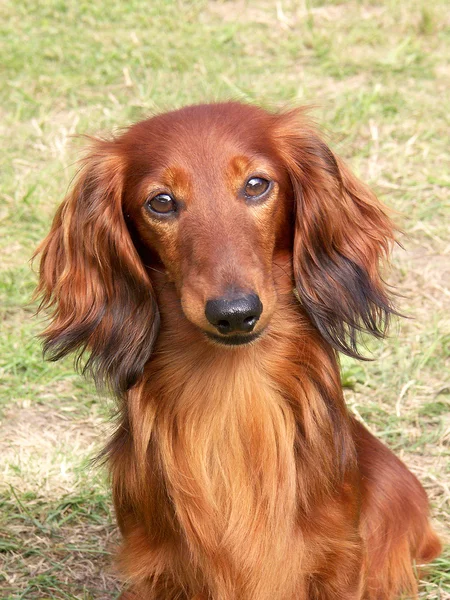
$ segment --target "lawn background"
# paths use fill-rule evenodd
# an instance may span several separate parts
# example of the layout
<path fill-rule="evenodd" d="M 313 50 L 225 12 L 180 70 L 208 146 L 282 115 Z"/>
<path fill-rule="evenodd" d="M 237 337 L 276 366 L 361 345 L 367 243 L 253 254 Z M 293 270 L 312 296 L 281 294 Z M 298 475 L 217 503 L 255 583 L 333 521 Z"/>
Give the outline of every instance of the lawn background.
<path fill-rule="evenodd" d="M 105 474 L 88 463 L 107 438 L 112 402 L 97 397 L 91 385 L 74 373 L 70 359 L 60 364 L 43 363 L 36 335 L 42 327 L 28 303 L 36 280 L 28 262 L 74 175 L 80 143 L 72 134 L 107 134 L 151 114 L 190 103 L 233 98 L 258 103 L 273 109 L 301 104 L 316 104 L 314 115 L 328 133 L 331 145 L 397 214 L 397 221 L 405 233 L 395 252 L 390 280 L 402 294 L 398 307 L 411 318 L 394 325 L 389 340 L 371 345 L 377 361 L 364 363 L 343 359 L 343 379 L 350 408 L 409 465 L 422 481 L 431 499 L 436 527 L 444 538 L 450 534 L 450 434 L 449 401 L 450 329 L 449 144 L 448 101 L 450 41 L 448 4 L 443 1 L 332 2 L 310 1 L 162 1 L 99 2 L 51 0 L 15 2 L 5 0 L 0 7 L 1 79 L 0 291 L 1 295 L 0 384 L 0 599 L 112 599 L 119 594 L 109 553 L 117 540 Z M 447 550 L 433 565 L 421 589 L 422 598 L 450 599 L 450 554 Z"/>

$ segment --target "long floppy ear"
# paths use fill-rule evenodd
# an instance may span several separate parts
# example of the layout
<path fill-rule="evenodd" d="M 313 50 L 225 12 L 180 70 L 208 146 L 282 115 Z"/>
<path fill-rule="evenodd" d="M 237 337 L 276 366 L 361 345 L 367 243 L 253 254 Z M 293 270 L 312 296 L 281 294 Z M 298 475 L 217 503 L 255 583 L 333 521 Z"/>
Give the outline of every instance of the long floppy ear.
<path fill-rule="evenodd" d="M 35 253 L 41 254 L 39 280 L 36 295 L 41 297 L 41 308 L 51 309 L 51 323 L 43 333 L 45 354 L 53 360 L 57 360 L 75 350 L 78 364 L 85 351 L 91 353 L 82 371 L 92 373 L 98 386 L 106 385 L 119 395 L 123 393 L 137 381 L 151 352 L 158 328 L 159 316 L 150 281 L 130 237 L 122 210 L 123 162 L 117 149 L 118 142 L 95 141 L 72 190 L 57 211 L 50 233 Z"/>
<path fill-rule="evenodd" d="M 306 119 L 305 110 L 299 109 L 277 116 L 277 143 L 281 157 L 288 170 L 295 202 L 295 224 L 293 262 L 296 287 L 301 301 L 313 322 L 326 340 L 338 350 L 353 357 L 362 358 L 357 347 L 360 332 L 368 332 L 377 337 L 384 337 L 390 316 L 394 311 L 380 272 L 382 265 L 387 259 L 394 240 L 393 226 L 377 198 L 363 183 L 358 180 L 320 138 L 315 129 Z"/>

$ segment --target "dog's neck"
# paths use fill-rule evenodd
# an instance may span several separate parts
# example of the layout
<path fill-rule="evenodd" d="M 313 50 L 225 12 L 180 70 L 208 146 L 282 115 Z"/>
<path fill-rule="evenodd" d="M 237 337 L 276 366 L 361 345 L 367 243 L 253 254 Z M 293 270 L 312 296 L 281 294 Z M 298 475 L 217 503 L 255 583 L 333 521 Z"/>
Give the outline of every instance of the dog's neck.
<path fill-rule="evenodd" d="M 260 578 L 253 577 L 243 598 L 265 598 L 262 586 L 267 585 L 263 566 L 285 560 L 291 544 L 298 544 L 297 534 L 298 518 L 306 518 L 317 502 L 344 479 L 353 462 L 353 449 L 348 430 L 348 418 L 343 401 L 335 355 L 324 344 L 302 311 L 292 291 L 292 282 L 288 272 L 277 281 L 278 307 L 264 336 L 251 345 L 234 348 L 215 346 L 183 316 L 173 285 L 160 286 L 159 303 L 162 308 L 162 324 L 157 346 L 141 383 L 129 394 L 127 419 L 133 453 L 131 464 L 142 465 L 133 478 L 140 503 L 147 494 L 149 504 L 161 502 L 162 493 L 151 498 L 149 490 L 164 489 L 174 511 L 170 519 L 176 519 L 200 571 L 207 574 L 218 554 L 224 562 L 223 587 L 214 597 L 227 597 L 226 581 L 236 581 L 244 572 L 259 571 Z M 234 565 L 233 556 L 242 556 L 241 544 L 248 544 L 248 564 Z M 279 582 L 279 589 L 289 588 L 290 582 Z M 149 523 L 150 530 L 161 526 L 155 522 Z M 216 570 L 208 585 L 217 580 Z"/>
<path fill-rule="evenodd" d="M 247 345 L 232 347 L 220 345 L 209 340 L 206 335 L 185 317 L 175 287 L 163 276 L 157 279 L 155 287 L 161 312 L 161 327 L 155 350 L 140 386 L 144 396 L 153 398 L 159 415 L 161 410 L 173 410 L 175 415 L 185 411 L 197 415 L 203 423 L 210 412 L 224 419 L 224 434 L 227 420 L 247 407 L 252 415 L 260 409 L 267 415 L 268 406 L 291 415 L 295 424 L 296 445 L 302 438 L 313 448 L 318 435 L 321 452 L 328 442 L 336 443 L 335 431 L 346 432 L 348 417 L 343 398 L 338 365 L 335 353 L 321 337 L 298 302 L 294 290 L 291 261 L 286 259 L 274 267 L 274 280 L 277 293 L 277 307 L 266 330 L 260 339 Z M 336 447 L 332 454 L 344 465 L 347 457 Z"/>

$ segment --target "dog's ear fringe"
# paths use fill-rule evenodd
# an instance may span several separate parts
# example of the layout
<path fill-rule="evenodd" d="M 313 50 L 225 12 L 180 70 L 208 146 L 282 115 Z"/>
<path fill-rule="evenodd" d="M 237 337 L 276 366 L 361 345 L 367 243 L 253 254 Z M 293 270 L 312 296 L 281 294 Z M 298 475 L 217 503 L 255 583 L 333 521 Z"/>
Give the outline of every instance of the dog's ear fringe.
<path fill-rule="evenodd" d="M 277 144 L 291 181 L 295 210 L 295 228 L 293 262 L 296 287 L 300 301 L 324 339 L 338 351 L 358 359 L 365 359 L 359 348 L 366 332 L 380 339 L 386 335 L 391 317 L 398 314 L 392 300 L 392 291 L 382 278 L 382 267 L 387 263 L 395 238 L 395 229 L 385 209 L 370 190 L 355 177 L 320 137 L 316 127 L 306 116 L 307 111 L 300 109 L 278 115 Z"/>
<path fill-rule="evenodd" d="M 150 357 L 159 328 L 159 312 L 156 303 L 150 299 L 149 305 L 142 305 L 143 315 L 134 312 L 137 321 L 148 319 L 150 327 L 145 330 L 145 339 L 135 348 L 123 347 L 123 331 L 118 327 L 110 332 L 110 338 L 104 347 L 97 347 L 96 338 L 101 327 L 101 315 L 92 323 L 71 328 L 65 333 L 54 335 L 47 330 L 39 336 L 43 339 L 43 354 L 45 359 L 54 362 L 61 360 L 70 354 L 74 353 L 74 368 L 83 375 L 92 379 L 99 393 L 111 393 L 120 398 L 126 393 L 137 383 L 142 376 L 145 365 Z"/>
<path fill-rule="evenodd" d="M 40 255 L 39 283 L 35 295 L 40 301 L 38 311 L 47 310 L 50 314 L 50 324 L 42 334 L 45 358 L 56 361 L 75 351 L 75 366 L 84 373 L 91 375 L 100 390 L 108 390 L 119 396 L 123 395 L 139 378 L 150 355 L 159 328 L 159 313 L 151 284 L 129 234 L 122 209 L 123 165 L 114 141 L 94 140 L 71 190 L 56 213 L 50 233 L 37 250 L 35 256 Z"/>
<path fill-rule="evenodd" d="M 354 358 L 364 360 L 371 360 L 359 350 L 364 344 L 366 333 L 380 339 L 384 338 L 387 334 L 392 316 L 401 316 L 393 305 L 392 300 L 371 286 L 363 270 L 357 265 L 348 259 L 342 257 L 343 266 L 336 265 L 336 269 L 342 269 L 341 273 L 350 273 L 348 279 L 341 284 L 346 286 L 350 302 L 343 311 L 335 298 L 325 298 L 320 302 L 310 296 L 308 290 L 302 287 L 301 280 L 297 284 L 297 293 L 301 303 L 309 315 L 312 321 L 326 341 L 330 343 L 336 350 Z"/>

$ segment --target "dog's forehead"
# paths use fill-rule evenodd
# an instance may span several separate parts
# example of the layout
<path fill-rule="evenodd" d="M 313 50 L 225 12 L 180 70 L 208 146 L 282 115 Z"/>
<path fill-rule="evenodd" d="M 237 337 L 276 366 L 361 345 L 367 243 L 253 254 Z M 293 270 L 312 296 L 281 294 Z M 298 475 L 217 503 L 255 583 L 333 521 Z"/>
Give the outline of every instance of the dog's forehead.
<path fill-rule="evenodd" d="M 230 128 L 227 132 L 217 127 L 195 127 L 191 126 L 183 131 L 176 128 L 169 132 L 167 140 L 169 143 L 165 149 L 162 164 L 168 165 L 177 165 L 184 168 L 188 172 L 199 174 L 206 173 L 220 175 L 231 163 L 246 162 L 255 152 L 250 139 L 239 134 L 239 132 Z"/>
<path fill-rule="evenodd" d="M 127 137 L 132 143 L 135 156 L 147 161 L 159 169 L 176 165 L 185 167 L 187 171 L 204 172 L 222 169 L 241 156 L 241 164 L 245 157 L 268 154 L 270 146 L 270 131 L 273 116 L 259 108 L 231 102 L 222 104 L 202 105 L 186 107 L 177 111 L 162 114 L 137 124 L 129 130 Z"/>

